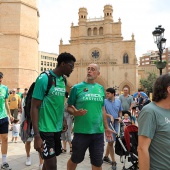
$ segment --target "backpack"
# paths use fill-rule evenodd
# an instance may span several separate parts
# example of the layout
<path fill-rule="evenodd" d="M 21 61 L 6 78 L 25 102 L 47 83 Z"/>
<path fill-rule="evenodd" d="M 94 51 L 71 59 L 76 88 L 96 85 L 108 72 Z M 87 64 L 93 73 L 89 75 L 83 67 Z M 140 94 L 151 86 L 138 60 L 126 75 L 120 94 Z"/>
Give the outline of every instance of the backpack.
<path fill-rule="evenodd" d="M 24 143 L 26 142 L 28 138 L 33 136 L 32 129 L 31 114 L 30 116 L 31 104 L 32 96 L 34 89 L 35 86 L 35 82 L 33 82 L 30 87 L 28 91 L 27 95 L 25 99 L 24 114 L 25 112 L 25 119 L 21 125 L 20 131 L 20 135 L 21 139 Z M 47 96 L 49 92 L 49 91 L 54 83 L 56 87 L 56 78 L 48 71 L 44 71 L 46 72 L 42 72 L 40 75 L 44 73 L 48 76 L 48 82 L 47 89 L 45 93 L 45 96 Z M 67 82 L 65 76 L 63 76 L 63 78 L 66 86 Z M 53 84 L 53 79 L 55 81 Z"/>

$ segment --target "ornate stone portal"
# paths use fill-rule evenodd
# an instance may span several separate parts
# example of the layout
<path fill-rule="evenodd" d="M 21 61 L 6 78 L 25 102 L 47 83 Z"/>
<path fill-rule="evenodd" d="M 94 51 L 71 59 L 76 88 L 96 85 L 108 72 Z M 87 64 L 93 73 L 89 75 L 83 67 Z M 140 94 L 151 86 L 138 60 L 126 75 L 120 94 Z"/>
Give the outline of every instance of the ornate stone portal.
<path fill-rule="evenodd" d="M 124 87 L 128 87 L 130 91 L 130 95 L 137 91 L 136 74 L 137 76 L 136 69 L 137 65 L 136 64 L 137 62 L 135 54 L 135 42 L 133 33 L 132 35 L 132 39 L 124 41 L 121 32 L 121 21 L 119 18 L 118 22 L 114 22 L 112 16 L 113 10 L 111 5 L 105 5 L 103 10 L 104 14 L 104 17 L 100 18 L 87 19 L 88 12 L 86 8 L 79 8 L 79 22 L 77 27 L 72 22 L 71 27 L 71 35 L 70 44 L 63 44 L 63 40 L 60 40 L 59 53 L 65 52 L 69 52 L 75 56 L 77 60 L 75 64 L 75 68 L 72 74 L 68 80 L 68 83 L 70 87 L 77 83 L 81 82 L 86 76 L 86 69 L 89 63 L 97 63 L 100 67 L 100 75 L 97 80 L 97 82 L 103 85 L 105 89 L 109 87 L 117 86 L 117 93 L 121 93 Z"/>

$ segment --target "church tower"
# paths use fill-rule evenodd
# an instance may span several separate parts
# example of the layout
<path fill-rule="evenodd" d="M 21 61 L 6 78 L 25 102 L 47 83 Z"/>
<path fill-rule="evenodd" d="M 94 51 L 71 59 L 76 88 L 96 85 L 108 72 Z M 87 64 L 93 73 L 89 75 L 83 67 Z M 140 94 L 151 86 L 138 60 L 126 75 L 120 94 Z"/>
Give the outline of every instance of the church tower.
<path fill-rule="evenodd" d="M 113 17 L 112 16 L 113 10 L 112 5 L 105 5 L 104 8 L 103 13 L 104 11 L 104 20 L 106 20 L 112 22 L 113 22 Z"/>
<path fill-rule="evenodd" d="M 0 71 L 4 73 L 4 78 L 3 83 L 9 87 L 9 89 L 14 88 L 20 87 L 22 89 L 30 86 L 31 82 L 35 81 L 38 74 L 38 47 L 39 41 L 38 43 L 39 13 L 37 7 L 37 0 L 1 0 L 0 3 L 0 61 Z"/>
<path fill-rule="evenodd" d="M 85 8 L 80 8 L 79 11 L 78 16 L 79 14 L 79 24 L 78 22 L 79 26 L 79 36 L 82 37 L 87 36 L 86 26 L 87 18 L 88 12 L 87 14 L 87 9 Z"/>
<path fill-rule="evenodd" d="M 110 34 L 111 36 L 112 32 L 112 24 L 109 23 L 113 23 L 113 17 L 112 16 L 113 10 L 111 5 L 105 5 L 104 8 L 103 13 L 104 11 L 104 33 L 105 35 L 109 35 Z"/>

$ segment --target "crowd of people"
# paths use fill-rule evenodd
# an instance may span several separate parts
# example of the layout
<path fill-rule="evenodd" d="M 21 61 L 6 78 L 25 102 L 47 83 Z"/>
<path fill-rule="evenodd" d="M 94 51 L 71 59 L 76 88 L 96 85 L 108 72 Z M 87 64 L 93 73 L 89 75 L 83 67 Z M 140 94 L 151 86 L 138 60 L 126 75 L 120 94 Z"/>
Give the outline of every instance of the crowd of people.
<path fill-rule="evenodd" d="M 40 169 L 45 170 L 57 170 L 57 156 L 67 152 L 66 145 L 69 144 L 70 152 L 71 156 L 67 163 L 67 170 L 75 170 L 78 164 L 83 161 L 86 151 L 89 151 L 90 162 L 93 170 L 101 170 L 103 162 L 108 162 L 111 166 L 112 170 L 117 170 L 117 163 L 115 159 L 114 144 L 116 140 L 116 135 L 119 130 L 119 123 L 122 122 L 126 125 L 130 122 L 136 125 L 136 117 L 139 128 L 139 143 L 138 147 L 139 159 L 139 166 L 140 170 L 155 170 L 160 169 L 164 170 L 169 168 L 169 140 L 170 104 L 170 74 L 165 74 L 157 79 L 154 86 L 153 97 L 153 102 L 144 107 L 146 101 L 139 92 L 136 98 L 129 94 L 129 89 L 126 87 L 123 88 L 123 93 L 117 99 L 115 89 L 110 87 L 104 90 L 104 87 L 95 81 L 100 74 L 100 69 L 99 65 L 92 63 L 87 66 L 87 74 L 85 80 L 75 85 L 71 88 L 70 95 L 66 91 L 66 83 L 64 76 L 69 77 L 73 70 L 76 60 L 74 56 L 66 52 L 60 54 L 57 59 L 57 66 L 54 70 L 50 70 L 49 73 L 52 77 L 52 84 L 47 94 L 48 80 L 49 78 L 47 74 L 43 73 L 38 76 L 36 80 L 32 96 L 31 108 L 30 115 L 31 115 L 32 127 L 29 137 L 25 143 L 26 159 L 25 165 L 31 166 L 31 158 L 30 154 L 31 142 L 34 138 L 34 149 L 39 152 Z M 8 136 L 9 124 L 11 123 L 12 138 L 11 141 L 17 143 L 20 131 L 20 125 L 25 120 L 24 109 L 25 99 L 27 95 L 28 89 L 24 88 L 24 93 L 20 93 L 19 88 L 14 89 L 8 94 L 8 87 L 2 84 L 3 77 L 3 73 L 0 71 L 0 131 L 2 159 L 1 169 L 11 170 L 7 160 Z M 104 154 L 104 143 L 107 142 L 106 150 Z M 64 122 L 68 125 L 63 127 Z M 18 113 L 22 113 L 20 118 Z"/>

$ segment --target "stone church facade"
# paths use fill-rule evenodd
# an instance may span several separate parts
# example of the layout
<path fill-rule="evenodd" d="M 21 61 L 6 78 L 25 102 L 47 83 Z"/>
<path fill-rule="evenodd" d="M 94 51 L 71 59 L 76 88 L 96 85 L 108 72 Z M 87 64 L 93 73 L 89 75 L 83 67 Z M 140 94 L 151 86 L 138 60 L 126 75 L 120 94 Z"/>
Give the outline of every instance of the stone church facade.
<path fill-rule="evenodd" d="M 39 14 L 37 6 L 38 0 L 0 0 L 0 71 L 4 73 L 4 78 L 3 83 L 9 87 L 9 89 L 14 88 L 20 87 L 22 89 L 30 86 L 30 83 L 32 83 L 38 75 L 38 47 L 39 41 L 38 43 L 39 20 Z"/>
<path fill-rule="evenodd" d="M 68 83 L 70 87 L 84 80 L 86 76 L 86 69 L 88 64 L 93 63 L 97 63 L 100 67 L 100 75 L 97 79 L 98 83 L 104 86 L 105 89 L 109 87 L 116 87 L 117 93 L 121 93 L 124 87 L 128 87 L 131 95 L 137 91 L 137 83 L 136 79 L 137 75 L 136 68 L 137 67 L 136 62 L 137 62 L 135 54 L 135 41 L 133 33 L 131 40 L 124 41 L 122 36 L 121 29 L 121 21 L 119 18 L 118 22 L 114 22 L 112 14 L 113 14 L 113 9 L 111 5 L 105 5 L 103 11 L 105 16 L 101 18 L 87 19 L 88 13 L 87 8 L 80 8 L 78 13 L 79 19 L 78 26 L 74 26 L 72 22 L 71 29 L 70 44 L 64 44 L 61 38 L 59 48 L 59 53 L 65 52 L 69 52 L 75 56 L 77 60 L 74 71 L 68 79 Z"/>

